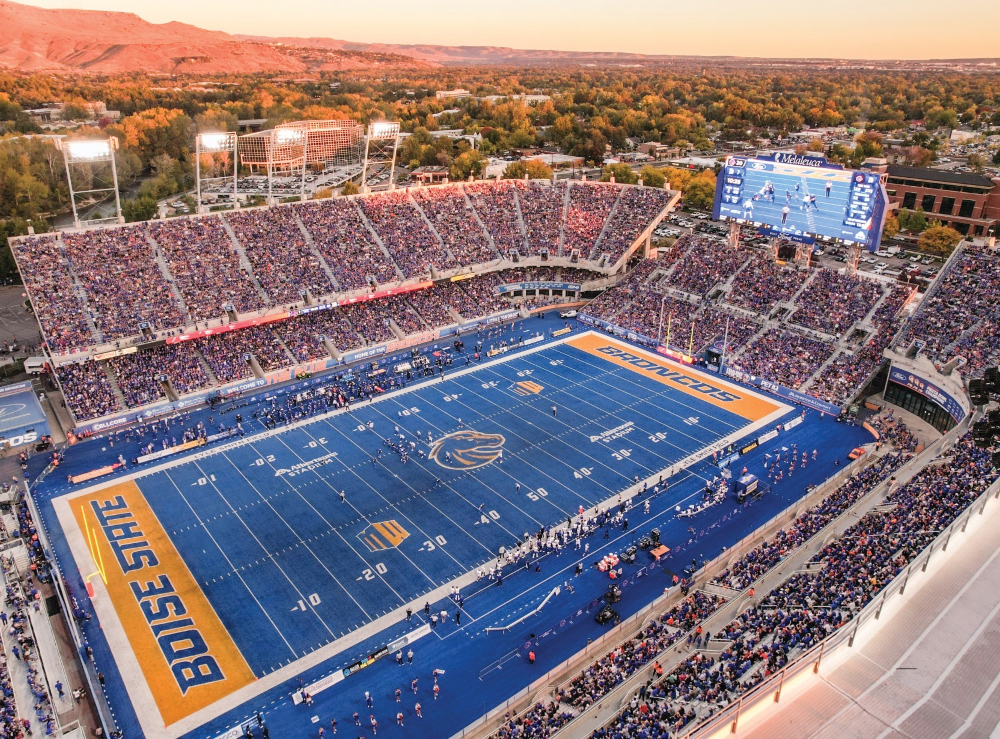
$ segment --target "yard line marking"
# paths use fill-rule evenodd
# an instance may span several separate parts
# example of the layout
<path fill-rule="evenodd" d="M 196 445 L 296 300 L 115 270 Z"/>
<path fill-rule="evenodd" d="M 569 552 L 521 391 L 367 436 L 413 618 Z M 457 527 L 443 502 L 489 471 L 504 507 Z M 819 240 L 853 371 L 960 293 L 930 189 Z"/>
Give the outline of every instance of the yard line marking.
<path fill-rule="evenodd" d="M 235 573 L 235 565 L 220 545 L 186 497 L 169 472 L 165 472 L 165 476 L 171 483 L 198 521 L 200 526 L 213 542 L 231 569 Z M 259 607 L 272 626 L 282 639 L 294 657 L 299 656 L 289 642 L 247 582 L 241 576 L 237 574 L 243 585 Z"/>

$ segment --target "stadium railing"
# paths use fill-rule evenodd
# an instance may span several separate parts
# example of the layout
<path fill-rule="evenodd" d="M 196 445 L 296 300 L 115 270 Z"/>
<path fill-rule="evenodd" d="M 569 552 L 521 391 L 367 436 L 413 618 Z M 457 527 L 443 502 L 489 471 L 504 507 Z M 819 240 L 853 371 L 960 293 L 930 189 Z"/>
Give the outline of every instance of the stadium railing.
<path fill-rule="evenodd" d="M 919 573 L 926 573 L 932 556 L 936 552 L 946 552 L 951 541 L 958 534 L 963 534 L 974 515 L 984 516 L 986 507 L 1000 502 L 1000 480 L 997 480 L 974 501 L 892 580 L 876 597 L 849 622 L 794 661 L 742 696 L 737 702 L 702 722 L 682 735 L 686 738 L 704 736 L 728 728 L 730 733 L 736 733 L 741 715 L 766 702 L 779 703 L 784 684 L 810 672 L 818 675 L 823 661 L 846 656 L 842 648 L 852 648 L 862 626 L 878 621 L 891 596 L 904 595 L 911 578 Z"/>
<path fill-rule="evenodd" d="M 735 597 L 704 622 L 706 632 L 712 633 L 730 622 L 746 608 L 748 601 L 746 593 L 751 587 L 763 594 L 778 585 L 795 571 L 788 566 L 794 564 L 793 559 L 807 559 L 809 545 L 825 541 L 834 530 L 843 529 L 856 522 L 858 517 L 854 514 L 863 507 L 869 508 L 881 497 L 871 494 L 878 491 L 888 492 L 889 480 L 881 483 L 816 534 L 800 547 L 745 589 L 741 597 Z M 716 731 L 726 722 L 719 723 L 719 717 L 729 716 L 732 721 L 739 714 L 740 706 L 757 705 L 762 695 L 770 695 L 767 686 L 774 690 L 776 682 L 782 682 L 793 670 L 796 676 L 803 670 L 795 671 L 797 665 L 806 664 L 807 669 L 813 662 L 803 663 L 821 652 L 824 644 L 843 634 L 876 603 L 883 603 L 901 577 L 905 589 L 905 577 L 925 554 L 921 553 L 910 564 L 906 570 L 884 589 L 882 595 L 878 596 L 849 623 L 779 672 L 744 695 L 737 704 L 729 706 L 710 718 L 689 729 L 684 737 L 710 733 L 709 725 Z M 597 703 L 579 715 L 575 721 L 586 719 L 589 712 L 592 723 L 586 730 L 587 735 L 596 728 L 610 724 L 630 699 L 632 694 L 651 677 L 651 667 L 644 667 Z M 948 449 L 967 432 L 975 417 L 969 416 L 948 433 L 929 445 L 895 473 L 897 487 L 907 482 L 943 451 Z M 737 557 L 728 550 L 701 569 L 699 573 L 714 571 L 719 565 Z M 930 551 L 966 514 L 961 514 L 928 548 L 928 553 L 924 559 L 922 569 L 925 570 Z M 999 481 L 970 506 L 967 512 L 975 508 L 979 502 L 988 499 L 991 492 L 996 496 L 1000 494 Z M 662 656 L 676 649 L 676 645 L 657 657 L 666 673 L 672 665 Z M 760 528 L 758 532 L 772 525 L 776 519 L 787 519 L 787 512 L 783 512 Z M 755 533 L 741 541 L 759 542 L 750 538 L 760 534 Z M 553 737 L 569 737 L 569 733 L 555 733 Z M 845 479 L 840 473 L 829 480 Z M 804 508 L 801 501 L 796 506 L 800 511 Z M 576 724 L 575 733 L 584 729 Z M 755 697 L 752 703 L 747 703 L 751 695 Z M 824 494 L 830 490 L 823 484 Z"/>

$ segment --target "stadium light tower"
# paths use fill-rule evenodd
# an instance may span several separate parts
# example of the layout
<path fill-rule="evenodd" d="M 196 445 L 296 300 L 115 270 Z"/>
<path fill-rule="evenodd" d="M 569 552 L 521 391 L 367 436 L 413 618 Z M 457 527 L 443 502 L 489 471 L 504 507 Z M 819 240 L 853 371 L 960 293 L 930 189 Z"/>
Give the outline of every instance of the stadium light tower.
<path fill-rule="evenodd" d="M 56 146 L 62 151 L 66 170 L 75 227 L 79 229 L 82 225 L 77 206 L 77 197 L 81 195 L 96 195 L 114 193 L 115 203 L 115 222 L 124 223 L 122 214 L 115 157 L 114 153 L 118 148 L 118 139 L 112 136 L 107 139 L 72 140 L 56 139 Z M 96 179 L 95 169 L 102 165 L 109 165 L 111 177 L 106 187 Z M 82 180 L 87 183 L 84 190 L 76 190 L 75 181 Z M 89 223 L 113 220 L 108 218 L 87 219 Z"/>
<path fill-rule="evenodd" d="M 236 133 L 221 132 L 199 133 L 196 137 L 196 172 L 197 206 L 198 212 L 205 212 L 202 197 L 202 154 L 208 156 L 214 173 L 218 162 L 217 158 L 221 155 L 230 155 L 232 167 L 232 195 L 234 207 L 238 208 L 237 191 L 237 175 L 238 171 L 237 152 L 237 137 Z M 228 180 L 228 166 L 225 166 L 226 174 L 221 177 L 204 177 L 205 181 Z"/>
<path fill-rule="evenodd" d="M 394 171 L 400 131 L 400 124 L 396 122 L 379 121 L 369 124 L 367 131 L 363 168 L 362 191 L 367 191 L 367 180 L 370 161 L 383 162 L 388 158 L 390 162 L 390 173 L 389 177 L 390 189 L 394 188 Z"/>

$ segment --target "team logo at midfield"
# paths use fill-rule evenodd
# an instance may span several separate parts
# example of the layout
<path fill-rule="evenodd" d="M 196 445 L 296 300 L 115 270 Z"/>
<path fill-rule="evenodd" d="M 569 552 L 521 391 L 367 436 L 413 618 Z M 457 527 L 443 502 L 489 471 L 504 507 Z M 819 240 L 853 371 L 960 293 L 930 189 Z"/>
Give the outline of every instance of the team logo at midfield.
<path fill-rule="evenodd" d="M 436 440 L 431 447 L 430 458 L 441 466 L 449 469 L 464 470 L 473 469 L 492 463 L 501 457 L 505 438 L 499 434 L 490 434 L 469 430 L 460 430 Z"/>
<path fill-rule="evenodd" d="M 358 536 L 371 552 L 375 552 L 398 547 L 410 534 L 394 520 L 389 520 L 374 523 L 364 529 Z"/>

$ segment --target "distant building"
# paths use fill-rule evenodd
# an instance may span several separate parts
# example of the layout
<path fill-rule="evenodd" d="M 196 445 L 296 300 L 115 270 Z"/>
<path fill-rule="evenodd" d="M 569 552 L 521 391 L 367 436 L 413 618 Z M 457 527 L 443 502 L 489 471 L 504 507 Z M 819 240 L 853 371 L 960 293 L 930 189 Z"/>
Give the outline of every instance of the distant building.
<path fill-rule="evenodd" d="M 980 132 L 959 129 L 955 129 L 951 131 L 948 141 L 949 145 L 962 145 L 981 135 Z"/>
<path fill-rule="evenodd" d="M 435 94 L 436 99 L 440 100 L 451 99 L 464 99 L 469 98 L 472 96 L 470 91 L 459 88 L 458 89 L 437 91 Z"/>
<path fill-rule="evenodd" d="M 992 231 L 995 235 L 1000 223 L 1000 177 L 990 178 L 982 175 L 888 164 L 886 168 L 888 176 L 887 187 L 890 203 L 909 210 L 922 209 L 929 219 L 936 219 L 965 235 L 974 236 L 986 236 Z"/>
<path fill-rule="evenodd" d="M 680 156 L 680 149 L 669 145 L 657 142 L 645 142 L 638 145 L 637 150 L 656 159 L 672 159 Z"/>
<path fill-rule="evenodd" d="M 582 166 L 585 161 L 584 157 L 575 156 L 558 153 L 543 152 L 521 157 L 523 161 L 539 161 L 554 169 Z"/>
<path fill-rule="evenodd" d="M 443 166 L 422 166 L 413 170 L 410 174 L 410 180 L 424 184 L 436 184 L 446 182 L 449 176 L 449 169 Z"/>

